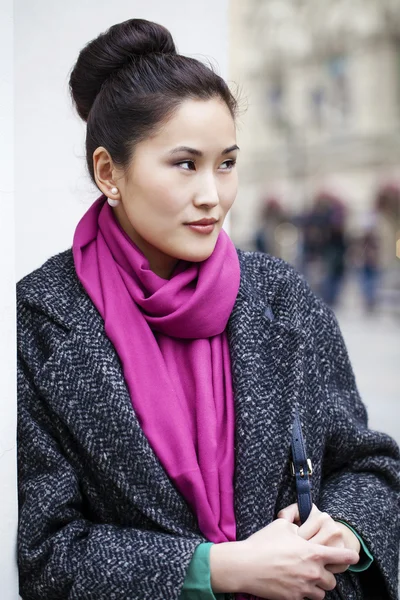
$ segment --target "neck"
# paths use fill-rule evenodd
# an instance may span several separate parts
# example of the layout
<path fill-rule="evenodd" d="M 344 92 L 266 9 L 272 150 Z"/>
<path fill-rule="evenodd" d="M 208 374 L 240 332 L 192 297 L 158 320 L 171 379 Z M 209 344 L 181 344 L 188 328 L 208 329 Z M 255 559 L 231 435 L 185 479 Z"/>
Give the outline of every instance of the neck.
<path fill-rule="evenodd" d="M 173 272 L 178 262 L 178 260 L 173 259 L 173 263 L 167 264 L 163 264 L 162 260 L 157 261 L 157 257 L 149 257 L 145 252 L 143 248 L 140 248 L 145 255 L 149 262 L 149 266 L 151 270 L 157 275 L 162 278 L 168 280 L 172 277 Z"/>
<path fill-rule="evenodd" d="M 176 266 L 179 261 L 176 258 L 166 255 L 150 244 L 138 234 L 129 221 L 126 214 L 121 205 L 120 205 L 112 210 L 117 221 L 123 230 L 141 251 L 149 262 L 150 270 L 163 279 L 169 280 Z"/>

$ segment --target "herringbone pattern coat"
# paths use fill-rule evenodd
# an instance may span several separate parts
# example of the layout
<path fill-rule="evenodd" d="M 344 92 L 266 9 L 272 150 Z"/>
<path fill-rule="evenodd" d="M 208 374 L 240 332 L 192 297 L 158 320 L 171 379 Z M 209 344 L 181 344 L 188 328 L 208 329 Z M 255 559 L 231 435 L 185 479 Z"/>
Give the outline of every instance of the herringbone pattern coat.
<path fill-rule="evenodd" d="M 75 275 L 71 250 L 54 257 L 18 284 L 19 484 L 20 513 L 18 551 L 21 595 L 24 600 L 177 600 L 195 547 L 204 540 L 195 518 L 156 458 L 135 417 L 117 354 L 105 334 L 102 319 Z M 238 539 L 243 539 L 272 521 L 280 509 L 296 500 L 290 472 L 290 441 L 294 407 L 298 403 L 309 454 L 314 464 L 314 499 L 320 509 L 351 524 L 365 540 L 375 558 L 374 566 L 363 574 L 338 575 L 338 586 L 325 598 L 353 600 L 364 598 L 396 599 L 399 531 L 398 515 L 399 467 L 397 446 L 388 436 L 369 430 L 343 342 L 332 313 L 311 292 L 301 277 L 283 262 L 265 255 L 239 252 L 242 284 L 228 326 L 235 395 L 236 417 L 235 505 Z"/>

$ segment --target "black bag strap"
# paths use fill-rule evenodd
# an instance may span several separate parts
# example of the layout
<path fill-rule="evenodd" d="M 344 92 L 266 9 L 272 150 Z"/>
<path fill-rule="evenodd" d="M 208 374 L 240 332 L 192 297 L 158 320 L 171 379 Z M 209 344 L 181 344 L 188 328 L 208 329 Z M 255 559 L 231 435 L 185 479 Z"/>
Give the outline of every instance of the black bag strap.
<path fill-rule="evenodd" d="M 297 493 L 297 497 L 301 524 L 306 521 L 312 509 L 312 481 L 311 483 L 312 467 L 311 460 L 307 458 L 307 454 L 303 437 L 300 419 L 297 407 L 296 410 L 293 425 L 291 450 L 292 448 L 292 473 L 295 478 Z"/>

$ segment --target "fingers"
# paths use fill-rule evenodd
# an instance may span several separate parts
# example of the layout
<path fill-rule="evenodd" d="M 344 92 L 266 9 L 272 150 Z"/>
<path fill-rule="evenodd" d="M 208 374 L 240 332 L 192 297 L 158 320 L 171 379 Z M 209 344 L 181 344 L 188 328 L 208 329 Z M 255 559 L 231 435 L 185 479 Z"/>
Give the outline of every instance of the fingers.
<path fill-rule="evenodd" d="M 339 565 L 326 565 L 325 568 L 333 574 L 338 574 L 347 571 L 350 565 L 346 564 L 343 564 Z"/>
<path fill-rule="evenodd" d="M 360 542 L 357 536 L 351 531 L 349 527 L 339 522 L 335 522 L 337 527 L 340 529 L 344 543 L 347 548 L 355 549 L 359 554 L 361 547 Z"/>
<path fill-rule="evenodd" d="M 318 599 L 319 600 L 325 598 L 325 591 L 332 591 L 336 586 L 336 578 L 331 572 L 324 568 L 323 569 L 319 568 L 314 570 L 314 576 L 308 577 L 311 579 L 309 588 L 307 592 L 306 598 L 310 600 Z"/>
<path fill-rule="evenodd" d="M 324 600 L 325 596 L 325 592 L 322 588 L 315 588 L 308 590 L 307 595 L 304 600 Z"/>
<path fill-rule="evenodd" d="M 326 591 L 332 591 L 336 586 L 336 579 L 334 575 L 323 566 L 314 564 L 312 568 L 306 571 L 306 575 L 309 582 L 310 589 L 314 589 Z"/>
<path fill-rule="evenodd" d="M 329 547 L 321 545 L 315 545 L 316 551 L 316 559 L 320 558 L 324 564 L 336 567 L 339 565 L 351 565 L 356 564 L 359 560 L 359 554 L 354 550 L 343 548 Z"/>
<path fill-rule="evenodd" d="M 278 513 L 277 517 L 280 518 L 284 519 L 292 523 L 295 523 L 300 521 L 300 517 L 297 503 L 294 503 L 283 509 Z"/>
<path fill-rule="evenodd" d="M 319 511 L 319 510 L 314 504 L 307 520 L 303 523 L 299 529 L 298 533 L 303 539 L 310 540 L 323 528 L 326 528 L 330 523 L 334 524 L 333 520 L 327 513 Z"/>
<path fill-rule="evenodd" d="M 286 520 L 292 523 L 300 523 L 300 516 L 298 507 L 298 503 L 294 503 L 283 509 L 277 514 L 277 518 L 281 518 Z M 313 504 L 311 512 L 306 522 L 308 523 L 311 519 L 313 519 L 316 515 L 321 514 L 319 510 L 315 504 Z"/>
<path fill-rule="evenodd" d="M 319 586 L 311 586 L 306 594 L 305 600 L 323 600 L 326 595 L 326 591 L 332 591 L 336 586 L 336 579 L 332 574 L 332 580 L 323 584 L 325 587 Z"/>
<path fill-rule="evenodd" d="M 308 578 L 310 581 L 306 595 L 307 600 L 321 600 L 325 598 L 325 591 L 332 591 L 336 586 L 336 579 L 332 573 L 328 571 L 324 568 L 315 568 L 314 573 L 309 573 Z"/>
<path fill-rule="evenodd" d="M 338 547 L 347 547 L 352 549 L 356 549 L 355 548 L 345 544 L 344 536 L 342 531 L 332 519 L 329 519 L 326 523 L 322 525 L 321 529 L 315 535 L 309 539 L 310 542 L 327 546 Z M 303 537 L 301 532 L 299 527 L 298 533 Z"/>
<path fill-rule="evenodd" d="M 319 586 L 322 590 L 329 591 L 333 590 L 336 586 L 336 579 L 332 572 L 328 571 L 329 570 L 324 569 L 324 573 L 323 576 L 318 583 L 318 588 Z"/>

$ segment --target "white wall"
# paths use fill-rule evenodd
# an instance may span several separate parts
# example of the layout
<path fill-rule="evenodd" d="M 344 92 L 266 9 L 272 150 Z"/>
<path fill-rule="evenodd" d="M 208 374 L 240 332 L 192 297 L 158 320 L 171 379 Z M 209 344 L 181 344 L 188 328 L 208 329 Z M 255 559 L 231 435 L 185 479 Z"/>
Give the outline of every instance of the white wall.
<path fill-rule="evenodd" d="M 17 524 L 15 431 L 16 419 L 15 384 L 15 301 L 14 224 L 13 158 L 13 89 L 12 85 L 13 67 L 12 22 L 12 0 L 1 0 L 0 5 L 0 179 L 0 271 L 1 275 L 0 294 L 0 363 L 1 383 L 0 406 L 0 479 L 1 483 L 0 500 L 0 566 L 1 596 L 2 600 L 15 600 L 18 596 L 16 561 L 16 528 Z"/>
<path fill-rule="evenodd" d="M 16 125 L 15 133 L 16 147 L 16 176 L 15 195 L 16 199 L 17 277 L 21 277 L 40 265 L 50 256 L 71 246 L 74 229 L 79 219 L 99 193 L 92 185 L 86 173 L 84 153 L 84 125 L 74 113 L 68 93 L 68 76 L 81 48 L 88 42 L 111 25 L 133 17 L 154 20 L 169 28 L 181 54 L 202 55 L 216 59 L 221 75 L 226 77 L 228 61 L 228 1 L 203 0 L 199 3 L 180 0 L 74 0 L 59 3 L 52 0 L 15 0 L 15 55 Z"/>

